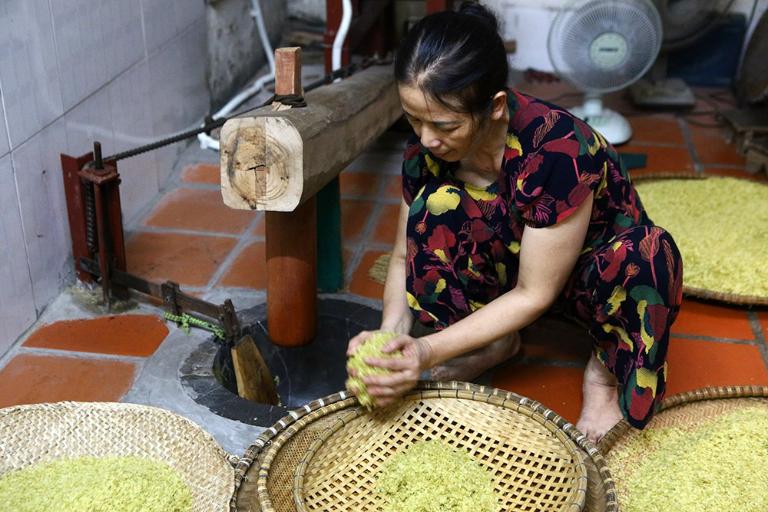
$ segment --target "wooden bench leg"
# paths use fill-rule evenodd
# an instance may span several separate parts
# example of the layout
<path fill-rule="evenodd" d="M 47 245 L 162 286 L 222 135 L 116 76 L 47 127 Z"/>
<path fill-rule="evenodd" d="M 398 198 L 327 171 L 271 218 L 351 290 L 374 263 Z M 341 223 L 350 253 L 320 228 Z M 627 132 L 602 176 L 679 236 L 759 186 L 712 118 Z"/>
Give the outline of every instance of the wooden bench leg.
<path fill-rule="evenodd" d="M 317 289 L 317 231 L 316 198 L 312 197 L 304 202 L 292 212 L 266 212 L 267 299 L 267 325 L 271 340 L 277 345 L 286 346 L 299 346 L 311 342 L 316 331 L 317 307 L 316 303 Z"/>

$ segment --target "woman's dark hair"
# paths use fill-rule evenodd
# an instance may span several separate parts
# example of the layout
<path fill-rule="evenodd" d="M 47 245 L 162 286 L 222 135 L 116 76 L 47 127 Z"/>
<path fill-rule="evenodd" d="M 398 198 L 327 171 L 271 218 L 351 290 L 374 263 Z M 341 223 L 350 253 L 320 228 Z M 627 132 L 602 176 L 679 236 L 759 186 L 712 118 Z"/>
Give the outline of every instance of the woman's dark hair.
<path fill-rule="evenodd" d="M 436 13 L 422 18 L 408 33 L 399 48 L 395 60 L 395 77 L 398 83 L 414 86 L 419 88 L 432 98 L 451 110 L 479 116 L 490 110 L 493 96 L 507 87 L 508 67 L 505 48 L 498 31 L 498 21 L 493 13 L 479 3 L 464 1 L 457 12 L 447 11 Z"/>

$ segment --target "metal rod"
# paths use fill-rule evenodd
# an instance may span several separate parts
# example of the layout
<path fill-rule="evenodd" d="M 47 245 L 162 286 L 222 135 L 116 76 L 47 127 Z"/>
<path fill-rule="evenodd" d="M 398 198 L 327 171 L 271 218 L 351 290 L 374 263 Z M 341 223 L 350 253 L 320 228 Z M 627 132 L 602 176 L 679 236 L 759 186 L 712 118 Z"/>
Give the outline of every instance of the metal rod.
<path fill-rule="evenodd" d="M 102 155 L 101 146 L 100 142 L 96 141 L 94 143 L 94 163 L 96 169 L 103 169 L 103 162 Z"/>

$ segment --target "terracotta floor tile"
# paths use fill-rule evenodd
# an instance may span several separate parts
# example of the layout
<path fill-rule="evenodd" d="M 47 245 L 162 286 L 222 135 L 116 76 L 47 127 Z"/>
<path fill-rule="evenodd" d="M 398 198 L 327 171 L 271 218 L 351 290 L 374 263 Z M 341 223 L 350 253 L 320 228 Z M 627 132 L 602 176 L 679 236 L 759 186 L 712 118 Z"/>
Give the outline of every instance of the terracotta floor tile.
<path fill-rule="evenodd" d="M 753 340 L 755 336 L 752 330 L 746 310 L 738 308 L 721 306 L 699 302 L 694 300 L 684 299 L 680 312 L 671 330 L 672 334 L 681 334 L 747 340 Z"/>
<path fill-rule="evenodd" d="M 220 280 L 218 286 L 261 289 L 265 289 L 267 285 L 267 279 L 265 242 L 255 242 L 245 247 L 235 260 L 230 268 Z"/>
<path fill-rule="evenodd" d="M 342 232 L 343 240 L 347 241 L 354 240 L 360 237 L 373 210 L 374 203 L 370 201 L 345 199 L 341 201 L 341 214 Z"/>
<path fill-rule="evenodd" d="M 129 389 L 133 382 L 136 368 L 132 363 L 109 360 L 101 360 L 21 354 L 13 358 L 0 372 L 0 408 L 13 405 L 65 401 L 118 401 Z"/>
<path fill-rule="evenodd" d="M 635 116 L 628 119 L 632 127 L 633 132 L 632 143 L 658 143 L 682 145 L 684 144 L 683 134 L 676 118 L 671 115 L 651 115 L 647 116 Z"/>
<path fill-rule="evenodd" d="M 521 334 L 526 357 L 554 361 L 570 361 L 586 363 L 590 355 L 593 342 L 592 338 L 584 328 L 561 318 L 545 316 L 524 329 Z"/>
<path fill-rule="evenodd" d="M 378 221 L 375 227 L 372 239 L 374 242 L 390 244 L 394 244 L 396 236 L 400 207 L 400 205 L 390 205 L 388 204 L 383 207 L 380 213 Z"/>
<path fill-rule="evenodd" d="M 378 257 L 386 253 L 383 251 L 367 251 L 363 256 L 356 270 L 355 270 L 348 288 L 351 293 L 375 299 L 381 300 L 383 297 L 384 286 L 371 278 L 368 274 L 368 270 L 372 267 Z"/>
<path fill-rule="evenodd" d="M 24 346 L 31 347 L 143 357 L 152 355 L 168 334 L 168 330 L 163 319 L 154 315 L 120 315 L 88 319 L 61 321 L 39 327 L 25 342 Z"/>
<path fill-rule="evenodd" d="M 236 234 L 244 232 L 253 219 L 254 213 L 250 211 L 238 210 L 227 207 L 222 201 L 221 192 L 216 190 L 202 190 L 181 188 L 167 194 L 148 216 L 144 223 L 149 226 Z"/>
<path fill-rule="evenodd" d="M 669 371 L 667 396 L 707 386 L 742 385 L 768 385 L 768 370 L 756 346 L 739 344 L 682 339 L 672 337 L 668 358 Z"/>
<path fill-rule="evenodd" d="M 208 236 L 199 236 L 164 233 L 137 233 L 128 239 L 126 246 L 128 271 L 150 281 L 160 281 L 171 280 L 187 286 L 205 286 L 209 281 L 218 267 L 237 243 L 237 239 Z"/>
<path fill-rule="evenodd" d="M 710 111 L 716 108 L 723 110 L 729 110 L 735 108 L 736 102 L 732 92 L 726 88 L 707 87 L 699 86 L 695 86 L 691 88 L 696 97 L 696 103 L 694 107 L 694 111 Z M 700 119 L 697 115 L 696 119 Z"/>
<path fill-rule="evenodd" d="M 621 146 L 618 150 L 621 152 L 634 153 L 643 153 L 647 155 L 647 163 L 645 168 L 633 169 L 630 170 L 630 175 L 634 177 L 652 173 L 690 173 L 694 172 L 693 160 L 687 148 L 683 147 L 671 147 L 647 146 L 629 144 Z"/>
<path fill-rule="evenodd" d="M 744 165 L 745 161 L 745 157 L 737 152 L 736 144 L 727 142 L 724 130 L 720 128 L 708 128 L 696 126 L 690 126 L 693 141 L 699 161 L 705 164 L 727 164 Z"/>
<path fill-rule="evenodd" d="M 492 386 L 504 389 L 535 400 L 558 413 L 570 422 L 575 424 L 578 419 L 582 403 L 582 391 L 583 369 L 577 368 L 536 365 L 517 365 L 503 366 L 495 370 Z"/>
<path fill-rule="evenodd" d="M 184 169 L 181 174 L 181 178 L 183 182 L 192 183 L 212 184 L 217 185 L 221 184 L 220 173 L 220 165 L 199 163 L 194 165 L 189 166 Z"/>
<path fill-rule="evenodd" d="M 391 175 L 385 177 L 386 182 L 384 194 L 386 198 L 397 199 L 402 199 L 402 177 L 399 175 Z"/>
<path fill-rule="evenodd" d="M 376 173 L 362 172 L 343 172 L 339 175 L 340 183 L 340 192 L 342 196 L 361 196 L 376 197 L 379 192 L 379 187 L 380 175 Z"/>
<path fill-rule="evenodd" d="M 768 311 L 762 311 L 757 313 L 758 319 L 761 325 L 763 338 L 764 340 L 768 340 Z"/>

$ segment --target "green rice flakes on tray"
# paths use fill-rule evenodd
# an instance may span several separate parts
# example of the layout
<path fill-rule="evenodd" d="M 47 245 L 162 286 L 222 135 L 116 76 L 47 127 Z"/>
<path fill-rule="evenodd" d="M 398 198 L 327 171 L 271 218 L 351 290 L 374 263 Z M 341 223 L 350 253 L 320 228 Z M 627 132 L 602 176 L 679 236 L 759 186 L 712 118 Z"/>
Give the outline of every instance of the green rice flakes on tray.
<path fill-rule="evenodd" d="M 377 491 L 386 499 L 386 504 L 383 508 L 384 512 L 498 512 L 500 509 L 491 474 L 485 469 L 465 450 L 455 448 L 440 440 L 429 440 L 415 443 L 407 449 L 392 456 L 384 465 L 379 476 Z"/>
<path fill-rule="evenodd" d="M 23 469 L 12 471 L 0 476 L 0 503 L 4 510 L 20 512 L 189 512 L 192 508 L 192 496 L 190 490 L 176 471 L 164 463 L 133 456 L 119 457 L 82 457 L 37 464 Z"/>
<path fill-rule="evenodd" d="M 765 260 L 768 240 L 768 185 L 748 180 L 726 177 L 712 177 L 705 179 L 673 179 L 643 180 L 634 184 L 652 222 L 669 231 L 676 242 L 684 261 L 684 286 L 719 293 L 751 296 L 768 297 L 768 265 Z"/>
<path fill-rule="evenodd" d="M 608 455 L 609 465 L 616 482 L 622 512 L 720 512 L 730 510 L 742 512 L 768 512 L 768 409 L 758 407 L 747 407 L 704 422 L 692 428 L 670 427 L 650 428 L 638 433 L 622 446 L 616 446 Z"/>

